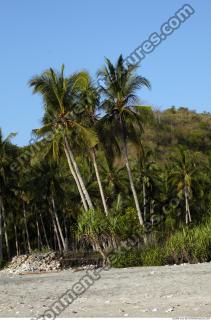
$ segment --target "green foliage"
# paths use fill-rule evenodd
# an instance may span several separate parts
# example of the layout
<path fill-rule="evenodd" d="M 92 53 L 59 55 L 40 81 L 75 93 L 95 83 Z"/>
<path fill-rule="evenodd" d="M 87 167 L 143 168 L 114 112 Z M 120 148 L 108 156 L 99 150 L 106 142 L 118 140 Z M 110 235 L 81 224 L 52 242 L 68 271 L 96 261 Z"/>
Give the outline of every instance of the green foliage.
<path fill-rule="evenodd" d="M 142 264 L 142 258 L 140 252 L 136 250 L 130 249 L 132 250 L 128 250 L 122 249 L 114 254 L 114 256 L 112 260 L 112 266 L 117 268 L 130 267 L 141 266 Z"/>
<path fill-rule="evenodd" d="M 106 235 L 108 228 L 108 221 L 101 210 L 90 210 L 86 212 L 82 212 L 79 216 L 77 222 L 78 226 L 77 231 L 79 237 L 84 237 L 84 236 L 91 239 L 97 239 Z"/>
<path fill-rule="evenodd" d="M 183 230 L 178 232 L 170 238 L 170 240 L 166 244 L 165 250 L 167 259 L 169 263 L 176 263 L 176 264 L 184 262 L 194 263 L 198 262 L 211 261 L 211 220 L 207 224 L 198 226 L 191 229 L 184 228 Z"/>
<path fill-rule="evenodd" d="M 126 209 L 124 214 L 120 213 L 117 215 L 118 221 L 118 225 L 119 235 L 121 239 L 122 240 L 126 240 L 132 235 L 140 235 L 144 232 L 143 231 L 139 225 L 139 223 L 136 211 L 134 208 L 130 207 L 126 208 Z"/>
<path fill-rule="evenodd" d="M 165 261 L 165 256 L 164 249 L 161 247 L 147 247 L 149 248 L 141 249 L 136 249 L 132 248 L 127 250 L 123 249 L 115 253 L 115 257 L 113 260 L 113 267 L 118 267 L 116 268 L 125 267 L 146 266 L 157 266 L 164 265 L 166 260 Z"/>
<path fill-rule="evenodd" d="M 185 228 L 182 230 L 177 232 L 162 244 L 159 244 L 155 246 L 138 249 L 132 248 L 127 250 L 123 249 L 115 253 L 115 259 L 113 259 L 113 267 L 145 266 L 159 266 L 167 264 L 193 263 L 211 261 L 211 220 L 206 223 L 191 229 Z"/>
<path fill-rule="evenodd" d="M 32 254 L 36 254 L 43 253 L 44 254 L 45 253 L 49 253 L 51 251 L 47 246 L 43 246 L 41 249 L 37 249 L 37 248 L 33 250 L 32 249 Z"/>
<path fill-rule="evenodd" d="M 166 264 L 165 249 L 164 251 L 163 247 L 156 246 L 156 247 L 149 248 L 143 251 L 142 256 L 142 265 L 145 266 L 158 266 Z"/>

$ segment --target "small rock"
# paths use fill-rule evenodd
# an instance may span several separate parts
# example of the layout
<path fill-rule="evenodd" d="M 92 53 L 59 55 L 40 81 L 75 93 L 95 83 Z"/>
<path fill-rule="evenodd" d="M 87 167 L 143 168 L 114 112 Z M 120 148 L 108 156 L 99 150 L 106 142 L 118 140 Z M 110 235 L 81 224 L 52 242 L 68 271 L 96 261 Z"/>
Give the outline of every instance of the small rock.
<path fill-rule="evenodd" d="M 151 275 L 154 275 L 155 273 L 154 269 L 153 271 L 150 272 Z"/>

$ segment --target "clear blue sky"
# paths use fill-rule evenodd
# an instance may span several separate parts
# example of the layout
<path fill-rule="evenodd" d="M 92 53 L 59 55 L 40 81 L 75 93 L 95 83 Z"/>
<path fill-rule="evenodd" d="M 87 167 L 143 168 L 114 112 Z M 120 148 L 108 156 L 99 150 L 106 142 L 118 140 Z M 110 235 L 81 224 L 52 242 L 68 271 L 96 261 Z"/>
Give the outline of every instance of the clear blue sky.
<path fill-rule="evenodd" d="M 0 14 L 0 39 L 1 43 L 0 76 L 1 80 L 0 91 L 0 124 L 5 135 L 11 132 L 19 132 L 14 142 L 21 146 L 28 143 L 32 129 L 39 127 L 42 114 L 41 101 L 39 97 L 33 96 L 27 82 L 33 75 L 38 74 L 49 67 L 59 68 L 63 62 L 68 73 L 85 68 L 94 75 L 98 68 L 103 65 L 104 57 L 109 57 L 114 62 L 120 53 L 126 56 L 145 40 L 154 32 L 159 32 L 161 24 L 168 20 L 185 2 L 178 0 L 171 1 L 167 0 L 99 0 L 38 0 L 34 1 L 26 0 L 2 0 Z M 172 105 L 179 106 L 184 106 L 201 111 L 211 111 L 211 80 L 211 43 L 210 39 L 211 19 L 211 0 L 193 0 L 189 2 L 195 10 L 195 14 L 188 19 L 184 24 L 156 48 L 153 53 L 149 54 L 142 63 L 140 72 L 151 81 L 152 89 L 149 93 L 145 88 L 140 95 L 144 101 L 162 109 Z"/>

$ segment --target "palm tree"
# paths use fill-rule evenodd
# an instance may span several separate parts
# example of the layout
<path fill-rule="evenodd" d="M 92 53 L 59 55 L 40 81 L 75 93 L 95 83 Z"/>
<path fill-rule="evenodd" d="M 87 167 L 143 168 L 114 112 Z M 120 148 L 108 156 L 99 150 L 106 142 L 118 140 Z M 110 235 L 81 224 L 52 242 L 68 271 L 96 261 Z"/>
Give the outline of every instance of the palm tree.
<path fill-rule="evenodd" d="M 178 153 L 174 159 L 173 167 L 170 173 L 170 180 L 172 184 L 177 186 L 177 190 L 179 198 L 180 197 L 184 197 L 185 205 L 185 223 L 188 224 L 192 221 L 190 209 L 190 200 L 192 196 L 192 187 L 194 176 L 196 173 L 197 169 L 195 159 L 196 161 L 197 155 L 193 158 L 189 151 L 179 148 Z"/>
<path fill-rule="evenodd" d="M 84 210 L 93 209 L 93 205 L 76 161 L 69 141 L 76 136 L 80 136 L 90 147 L 94 147 L 97 142 L 97 136 L 93 131 L 80 124 L 76 119 L 76 108 L 77 110 L 76 98 L 79 88 L 83 87 L 87 80 L 85 73 L 74 74 L 74 75 L 68 78 L 64 78 L 64 66 L 62 66 L 61 71 L 58 73 L 51 69 L 47 70 L 40 76 L 36 76 L 31 79 L 29 83 L 33 88 L 33 93 L 39 93 L 43 96 L 44 108 L 43 127 L 33 131 L 39 136 L 41 136 L 49 140 L 49 135 L 51 136 L 48 151 L 50 148 L 53 152 L 53 157 L 58 159 L 59 153 L 59 147 L 62 146 L 66 156 L 71 173 L 75 181 L 79 191 L 83 205 Z"/>
<path fill-rule="evenodd" d="M 93 83 L 89 74 L 87 72 L 87 80 L 88 78 L 87 85 L 81 90 L 80 94 L 79 103 L 81 111 L 79 115 L 79 117 L 82 123 L 91 129 L 94 130 L 96 129 L 97 117 L 96 113 L 96 109 L 99 105 L 100 98 L 99 93 L 95 87 L 94 87 Z M 98 166 L 96 158 L 96 146 L 89 148 L 89 149 L 91 156 L 99 189 L 105 214 L 108 215 L 108 209 L 102 184 L 101 180 Z"/>
<path fill-rule="evenodd" d="M 4 225 L 5 239 L 7 248 L 7 252 L 9 256 L 9 250 L 8 237 L 6 227 L 6 218 L 4 205 L 4 201 L 3 197 L 5 189 L 6 183 L 8 177 L 8 173 L 10 161 L 11 141 L 11 139 L 17 134 L 13 133 L 9 134 L 4 140 L 3 136 L 2 131 L 0 127 L 0 261 L 3 257 L 3 253 L 2 236 L 2 223 L 4 220 Z"/>
<path fill-rule="evenodd" d="M 106 59 L 106 66 L 97 73 L 103 80 L 104 84 L 100 86 L 100 92 L 104 95 L 104 100 L 102 103 L 102 108 L 106 114 L 101 120 L 102 128 L 106 126 L 110 128 L 110 137 L 112 142 L 118 139 L 120 143 L 121 152 L 123 156 L 129 179 L 130 185 L 139 219 L 140 225 L 144 224 L 142 215 L 136 190 L 129 161 L 127 144 L 130 137 L 137 141 L 140 141 L 140 135 L 143 131 L 141 119 L 138 111 L 135 106 L 137 105 L 137 98 L 136 91 L 141 88 L 144 87 L 150 88 L 150 83 L 145 77 L 134 75 L 138 65 L 131 65 L 127 67 L 124 66 L 124 62 L 122 54 L 114 66 L 109 59 Z"/>
<path fill-rule="evenodd" d="M 50 159 L 46 159 L 43 161 L 38 163 L 34 163 L 32 168 L 30 178 L 28 182 L 28 188 L 31 192 L 33 198 L 33 202 L 36 206 L 36 201 L 46 201 L 48 206 L 52 221 L 55 235 L 60 251 L 65 250 L 65 241 L 64 232 L 63 232 L 57 206 L 57 200 L 59 196 L 64 197 L 64 193 L 63 186 L 64 179 L 58 169 L 58 164 Z M 41 213 L 39 216 L 40 218 L 45 240 L 48 248 L 49 244 Z M 38 220 L 38 216 L 39 208 L 33 212 L 37 215 L 36 220 Z M 39 223 L 36 230 L 39 231 Z"/>
<path fill-rule="evenodd" d="M 143 204 L 143 213 L 144 221 L 148 220 L 147 219 L 147 207 L 149 207 L 150 215 L 153 213 L 154 201 L 152 192 L 157 188 L 157 176 L 158 170 L 156 166 L 155 162 L 152 157 L 153 155 L 151 150 L 142 150 L 142 154 L 139 158 L 139 162 L 140 166 L 138 172 L 138 180 L 142 186 Z"/>

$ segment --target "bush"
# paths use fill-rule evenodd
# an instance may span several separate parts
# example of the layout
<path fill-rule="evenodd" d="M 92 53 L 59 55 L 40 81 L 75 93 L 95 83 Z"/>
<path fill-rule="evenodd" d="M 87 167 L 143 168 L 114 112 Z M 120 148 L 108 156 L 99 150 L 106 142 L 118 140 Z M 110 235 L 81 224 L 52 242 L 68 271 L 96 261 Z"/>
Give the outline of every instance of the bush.
<path fill-rule="evenodd" d="M 133 267 L 142 265 L 142 263 L 140 251 L 134 249 L 130 250 L 127 250 L 123 249 L 114 254 L 114 258 L 112 260 L 112 266 L 118 268 L 129 267 Z"/>
<path fill-rule="evenodd" d="M 195 227 L 191 229 L 185 228 L 177 232 L 173 235 L 163 244 L 151 247 L 147 247 L 140 249 L 123 250 L 123 249 L 115 253 L 115 259 L 113 259 L 113 267 L 121 267 L 144 266 L 159 266 L 167 264 L 193 263 L 211 261 L 211 220 L 206 223 L 206 224 Z"/>
<path fill-rule="evenodd" d="M 164 265 L 166 261 L 166 257 L 164 251 L 162 247 L 157 247 L 155 248 L 150 248 L 144 251 L 143 250 L 142 257 L 142 265 L 145 266 L 159 266 Z"/>
<path fill-rule="evenodd" d="M 205 225 L 201 225 L 189 230 L 186 228 L 178 232 L 170 238 L 166 244 L 165 249 L 168 263 L 176 263 L 176 264 L 185 262 L 192 263 L 210 261 L 211 259 L 211 225 L 209 222 Z"/>

